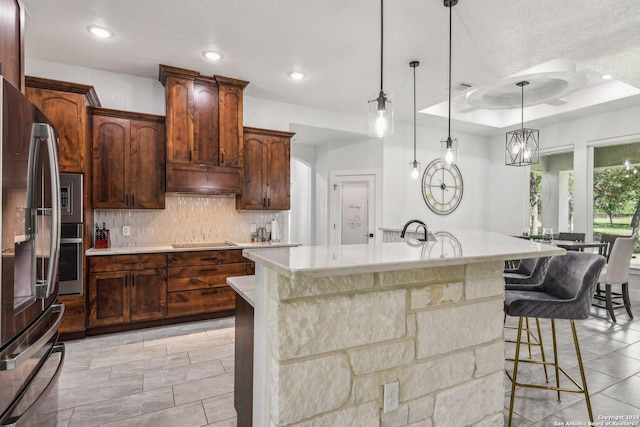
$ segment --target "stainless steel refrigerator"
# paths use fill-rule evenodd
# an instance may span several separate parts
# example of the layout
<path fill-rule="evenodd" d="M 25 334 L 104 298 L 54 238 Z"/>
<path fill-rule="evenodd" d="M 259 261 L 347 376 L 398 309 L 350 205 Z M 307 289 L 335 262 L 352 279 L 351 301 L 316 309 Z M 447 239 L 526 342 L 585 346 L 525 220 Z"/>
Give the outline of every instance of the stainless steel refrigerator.
<path fill-rule="evenodd" d="M 56 426 L 57 410 L 57 382 L 64 360 L 64 345 L 58 342 L 58 332 L 65 306 L 55 303 L 57 296 L 57 274 L 60 240 L 60 184 L 56 135 L 53 127 L 42 113 L 19 91 L 0 76 L 0 130 L 2 203 L 0 237 L 2 244 L 2 259 L 0 269 L 0 426 Z"/>

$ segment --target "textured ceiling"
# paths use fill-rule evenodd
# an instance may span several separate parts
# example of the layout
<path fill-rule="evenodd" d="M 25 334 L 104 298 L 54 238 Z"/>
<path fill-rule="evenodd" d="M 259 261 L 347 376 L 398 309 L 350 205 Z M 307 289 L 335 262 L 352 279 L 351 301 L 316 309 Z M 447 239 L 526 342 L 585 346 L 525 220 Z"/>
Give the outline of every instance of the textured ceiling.
<path fill-rule="evenodd" d="M 374 0 L 193 0 L 25 0 L 28 12 L 26 35 L 26 53 L 27 57 L 153 78 L 157 78 L 159 63 L 251 81 L 246 91 L 247 95 L 336 111 L 366 115 L 368 95 L 379 88 L 379 2 Z M 489 85 L 512 74 L 556 58 L 565 58 L 584 68 L 613 75 L 615 79 L 636 87 L 640 85 L 640 0 L 460 0 L 453 13 L 453 82 L 466 81 L 478 86 Z M 447 74 L 448 9 L 438 0 L 388 0 L 385 4 L 385 90 L 395 92 L 396 118 L 410 122 L 412 115 L 412 70 L 407 63 L 416 59 L 422 63 L 417 69 L 418 110 L 446 100 Z M 104 25 L 116 34 L 111 40 L 94 39 L 85 29 L 90 24 Z M 201 56 L 209 48 L 224 54 L 223 60 L 212 64 Z M 293 81 L 286 75 L 296 68 L 308 74 L 304 81 Z M 422 123 L 441 125 L 443 119 L 422 117 Z"/>

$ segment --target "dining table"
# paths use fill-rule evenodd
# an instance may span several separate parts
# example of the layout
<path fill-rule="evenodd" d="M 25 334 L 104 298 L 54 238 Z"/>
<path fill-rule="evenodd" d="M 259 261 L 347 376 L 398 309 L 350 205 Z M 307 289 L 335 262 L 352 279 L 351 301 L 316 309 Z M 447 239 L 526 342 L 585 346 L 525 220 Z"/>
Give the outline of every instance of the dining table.
<path fill-rule="evenodd" d="M 582 250 L 588 248 L 596 248 L 599 250 L 603 248 L 606 248 L 608 244 L 605 242 L 585 242 L 566 240 L 559 240 L 555 239 L 550 242 L 556 246 L 568 250 L 575 250 L 573 251 Z"/>

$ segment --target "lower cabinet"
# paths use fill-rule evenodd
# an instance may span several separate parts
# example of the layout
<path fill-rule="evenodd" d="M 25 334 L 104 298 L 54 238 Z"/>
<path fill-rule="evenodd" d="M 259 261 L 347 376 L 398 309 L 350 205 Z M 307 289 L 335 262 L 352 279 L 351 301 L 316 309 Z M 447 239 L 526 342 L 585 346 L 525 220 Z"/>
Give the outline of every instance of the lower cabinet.
<path fill-rule="evenodd" d="M 226 283 L 226 277 L 247 275 L 247 261 L 242 255 L 242 249 L 227 249 L 214 251 L 191 251 L 171 253 L 89 256 L 88 303 L 88 328 L 100 328 L 137 322 L 215 313 L 230 314 L 235 310 L 235 293 Z"/>
<path fill-rule="evenodd" d="M 166 255 L 159 255 L 91 257 L 88 289 L 89 299 L 89 310 L 88 327 L 115 325 L 130 322 L 159 319 L 166 317 L 167 307 L 167 284 Z"/>

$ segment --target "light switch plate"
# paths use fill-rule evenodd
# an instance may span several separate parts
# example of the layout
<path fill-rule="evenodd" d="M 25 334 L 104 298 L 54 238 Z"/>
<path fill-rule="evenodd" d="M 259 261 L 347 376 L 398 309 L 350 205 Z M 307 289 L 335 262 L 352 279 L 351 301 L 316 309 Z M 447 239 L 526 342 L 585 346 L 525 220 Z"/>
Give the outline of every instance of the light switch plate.
<path fill-rule="evenodd" d="M 130 236 L 131 234 L 131 227 L 129 226 L 123 226 L 122 229 L 122 235 L 125 236 Z"/>

